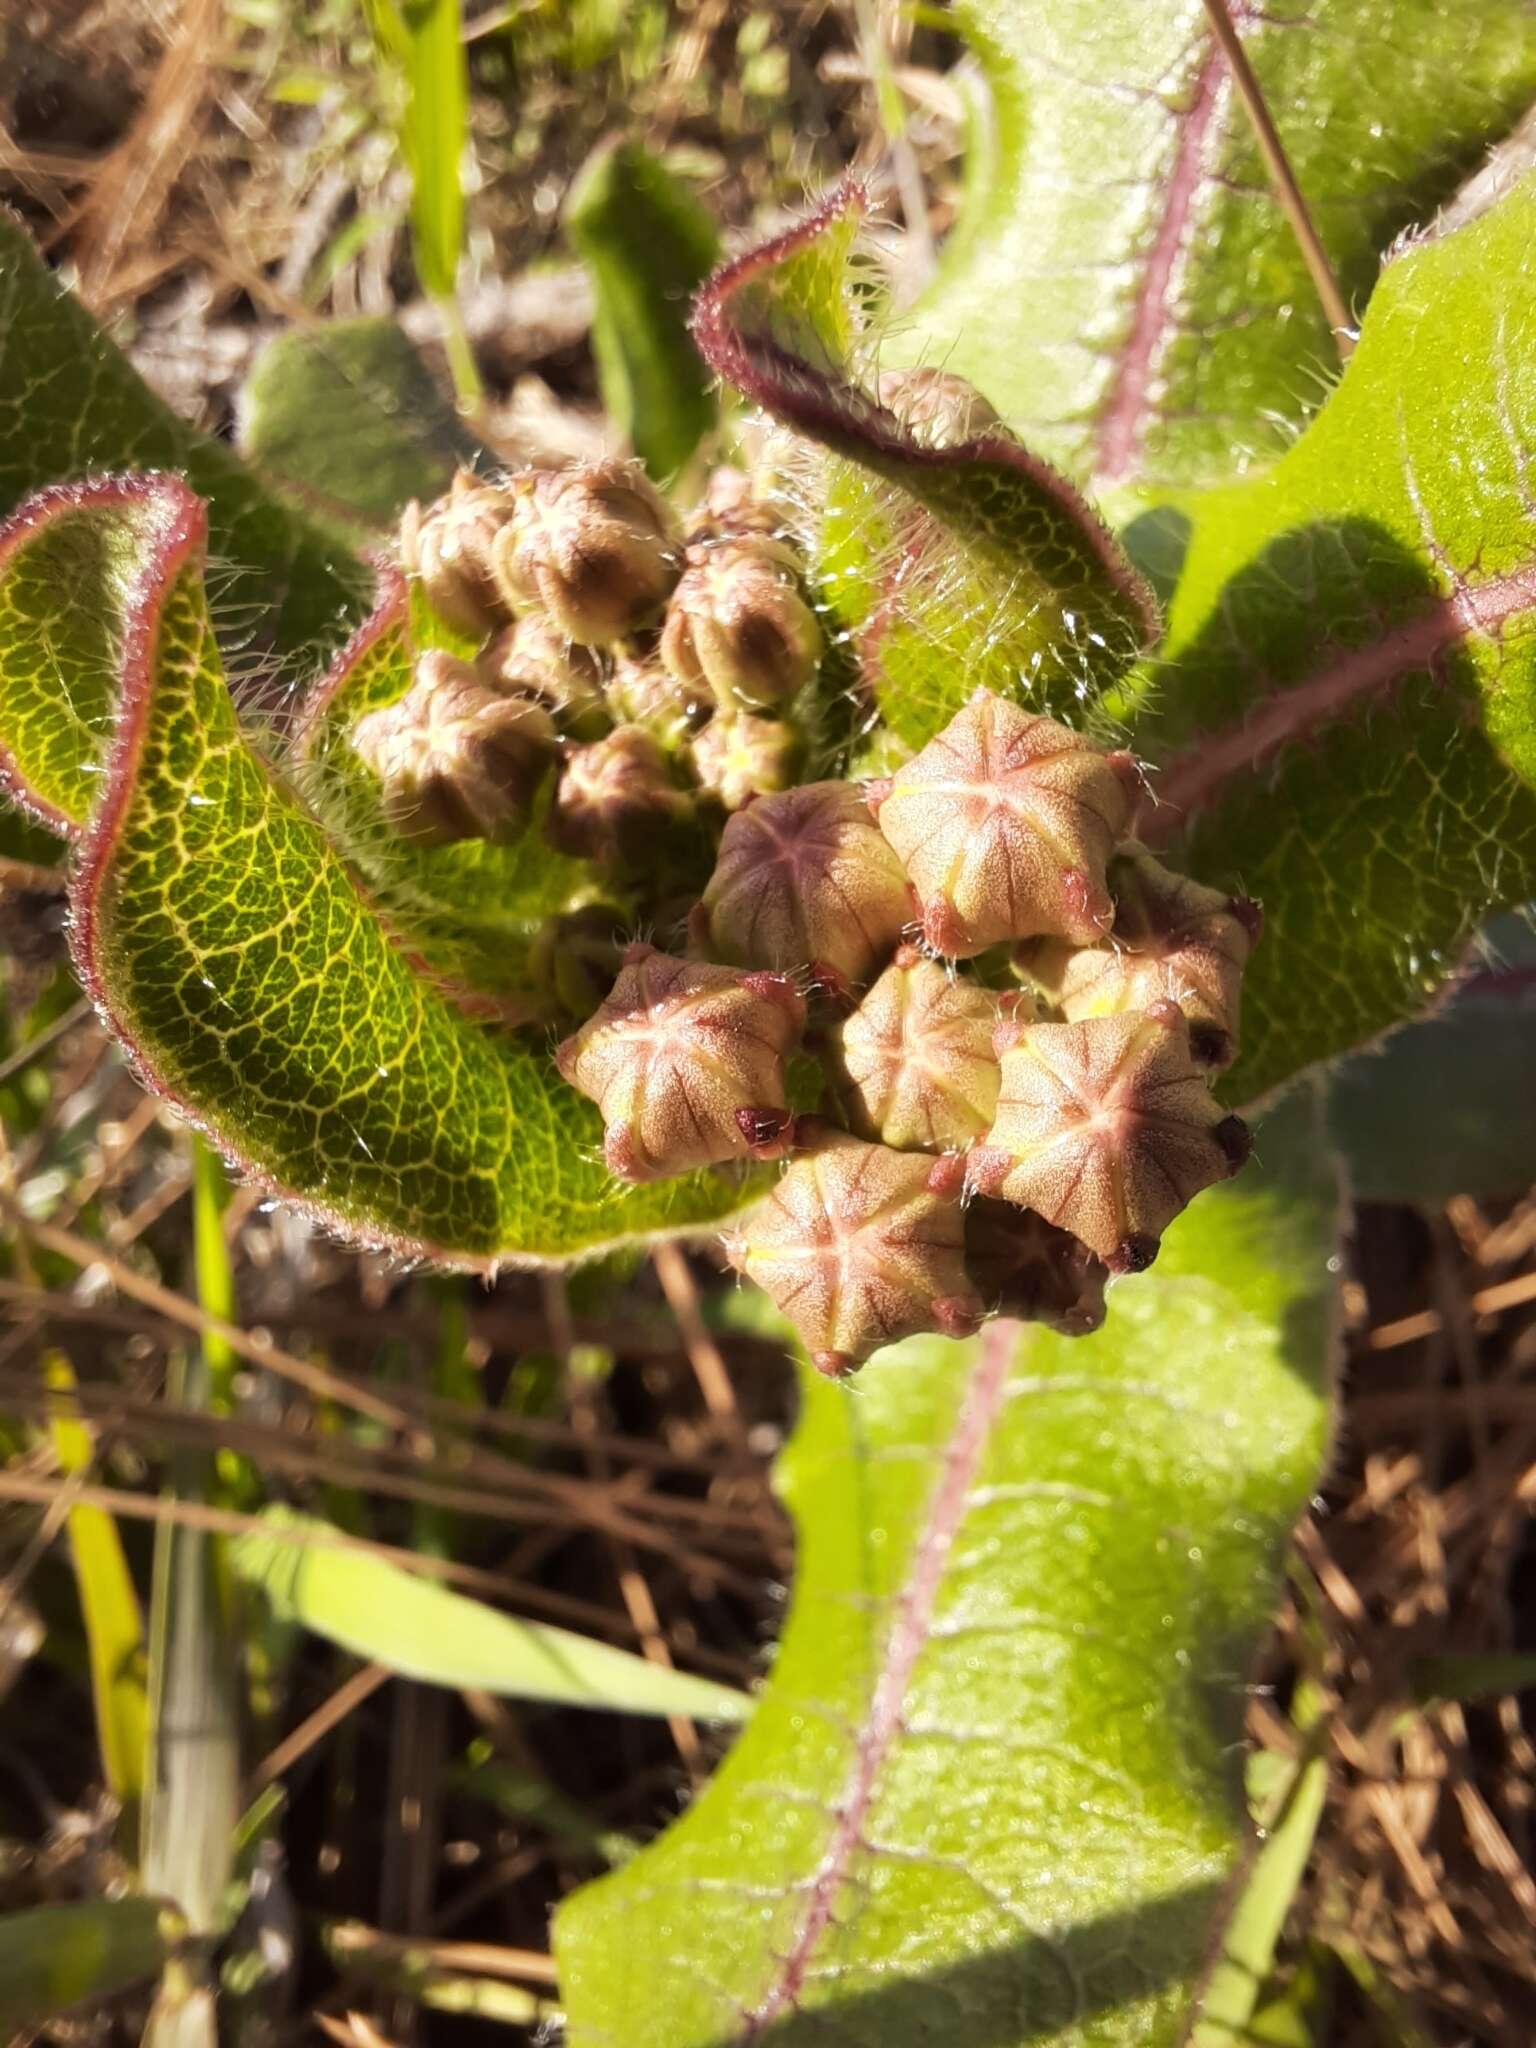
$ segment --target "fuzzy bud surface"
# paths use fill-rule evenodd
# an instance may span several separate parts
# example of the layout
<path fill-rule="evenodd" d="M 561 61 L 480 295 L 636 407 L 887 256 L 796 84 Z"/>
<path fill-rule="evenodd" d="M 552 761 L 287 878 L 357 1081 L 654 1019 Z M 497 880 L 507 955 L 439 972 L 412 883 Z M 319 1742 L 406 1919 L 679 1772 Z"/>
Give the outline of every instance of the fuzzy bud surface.
<path fill-rule="evenodd" d="M 421 656 L 412 688 L 400 701 L 359 718 L 351 736 L 354 749 L 381 781 L 381 812 L 398 835 L 427 845 L 471 838 L 506 839 L 524 827 L 534 793 L 553 757 L 555 727 L 543 707 L 485 686 L 474 666 L 437 649 Z"/>
<path fill-rule="evenodd" d="M 785 543 L 761 534 L 744 534 L 696 544 L 688 548 L 688 564 L 669 601 L 660 646 L 661 657 L 669 672 L 688 688 L 710 693 L 724 712 L 773 711 L 786 705 L 814 676 L 824 643 L 820 625 L 803 594 L 798 557 Z"/>
<path fill-rule="evenodd" d="M 988 991 L 957 978 L 910 946 L 903 946 L 857 1007 L 833 1032 L 833 1056 L 845 1085 L 850 1120 L 858 1131 L 900 1151 L 962 1151 L 991 1126 L 998 1097 L 999 1065 L 991 1040 L 1000 1015 L 998 999 Z"/>
<path fill-rule="evenodd" d="M 1041 1323 L 1063 1335 L 1084 1336 L 1102 1326 L 1106 1315 L 1105 1292 L 1108 1270 L 1079 1240 L 1035 1214 L 1002 1201 L 978 1196 L 967 1205 L 965 1222 L 967 1266 L 974 1284 L 990 1311 L 1022 1320 Z"/>
<path fill-rule="evenodd" d="M 973 385 L 960 375 L 930 366 L 882 371 L 876 386 L 878 400 L 919 441 L 935 447 L 952 447 L 982 437 L 1006 431 L 998 413 Z"/>
<path fill-rule="evenodd" d="M 537 606 L 575 643 L 603 647 L 625 637 L 659 609 L 680 572 L 679 537 L 672 511 L 636 463 L 614 460 L 558 472 L 532 472 L 514 479 L 512 517 L 496 538 L 492 561 L 502 594 L 515 608 Z"/>
<path fill-rule="evenodd" d="M 1110 936 L 1098 946 L 1075 950 L 1056 941 L 1040 941 L 1022 949 L 1021 964 L 1069 1021 L 1143 1008 L 1163 998 L 1175 1002 L 1189 1020 L 1192 1054 L 1204 1067 L 1225 1068 L 1235 1056 L 1243 970 L 1262 929 L 1262 914 L 1249 899 L 1228 896 L 1168 870 L 1140 848 L 1133 848 L 1115 859 L 1108 870 L 1108 885 L 1116 907 Z"/>
<path fill-rule="evenodd" d="M 1063 1024 L 1037 1024 L 1001 1034 L 1001 1088 L 993 1127 L 968 1160 L 968 1179 L 973 1190 L 1029 1209 L 1080 1239 L 1114 1272 L 1142 1270 L 1155 1258 L 1161 1232 L 1200 1190 L 1232 1175 L 1250 1151 L 1246 1125 L 1217 1105 L 1190 1054 L 1188 1025 L 1174 1004 L 1159 1001 L 1148 1010 Z"/>
<path fill-rule="evenodd" d="M 451 625 L 471 638 L 480 639 L 505 622 L 510 612 L 492 567 L 496 538 L 512 513 L 509 494 L 461 470 L 455 475 L 449 494 L 424 508 L 414 501 L 402 513 L 399 531 L 399 554 L 402 567 L 420 582 L 432 607 Z"/>
<path fill-rule="evenodd" d="M 773 1191 L 727 1243 L 727 1255 L 737 1271 L 757 1282 L 794 1324 L 818 1369 L 832 1377 L 847 1374 L 885 1344 L 926 1331 L 967 1336 L 980 1324 L 982 1307 L 965 1273 L 963 1212 L 958 1195 L 930 1187 L 931 1159 L 863 1142 L 845 1133 L 829 1129 L 812 1134 L 811 1148 L 792 1161 Z"/>
<path fill-rule="evenodd" d="M 560 729 L 583 741 L 601 737 L 610 724 L 603 692 L 601 663 L 591 650 L 572 643 L 545 619 L 529 613 L 498 633 L 481 654 L 476 664 L 485 680 L 509 692 L 542 703 Z"/>
<path fill-rule="evenodd" d="M 605 1123 L 604 1157 L 611 1171 L 629 1182 L 645 1182 L 736 1159 L 776 1157 L 785 1148 L 791 1124 L 785 1089 L 784 1060 L 804 1029 L 804 1002 L 784 978 L 675 959 L 641 943 L 627 948 L 619 978 L 594 1017 L 556 1050 L 556 1063 L 564 1079 L 598 1104 Z"/>
<path fill-rule="evenodd" d="M 549 825 L 551 839 L 562 851 L 610 863 L 641 861 L 656 852 L 658 837 L 686 823 L 693 815 L 693 800 L 673 783 L 662 749 L 648 731 L 626 724 L 598 741 L 574 750 L 565 760 Z"/>
<path fill-rule="evenodd" d="M 693 739 L 691 753 L 699 785 L 729 811 L 737 811 L 757 796 L 780 792 L 789 787 L 804 751 L 801 737 L 789 723 L 744 715 L 733 718 L 716 717 Z"/>
<path fill-rule="evenodd" d="M 907 869 L 921 902 L 924 935 L 935 952 L 966 959 L 1003 940 L 1053 934 L 1079 945 L 1093 944 L 1107 932 L 1113 909 L 1105 887 L 1105 867 L 1126 827 L 1132 806 L 1133 772 L 1127 758 L 1105 756 L 1068 727 L 1028 713 L 981 688 L 948 726 L 885 784 L 872 786 L 869 796 L 884 834 Z"/>
<path fill-rule="evenodd" d="M 788 971 L 808 967 L 835 987 L 860 986 L 895 948 L 914 913 L 911 891 L 897 857 L 873 822 L 857 789 L 846 783 L 826 780 L 760 798 L 727 819 L 716 866 L 701 904 L 700 932 L 710 948 L 727 961 Z"/>

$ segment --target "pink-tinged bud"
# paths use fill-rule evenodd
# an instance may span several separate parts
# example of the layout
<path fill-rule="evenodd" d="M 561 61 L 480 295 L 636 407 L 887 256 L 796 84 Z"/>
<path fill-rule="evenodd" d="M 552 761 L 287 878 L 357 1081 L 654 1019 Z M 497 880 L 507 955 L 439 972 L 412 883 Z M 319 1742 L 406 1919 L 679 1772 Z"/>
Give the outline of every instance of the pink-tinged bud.
<path fill-rule="evenodd" d="M 999 998 L 905 945 L 858 1005 L 831 1035 L 831 1055 L 852 1124 L 863 1134 L 902 1151 L 961 1152 L 990 1127 L 996 1108 L 1000 1074 L 991 1036 L 999 1020 Z"/>
<path fill-rule="evenodd" d="M 1107 1268 L 1079 1240 L 1031 1212 L 1002 1201 L 977 1196 L 966 1208 L 965 1233 L 967 1264 L 974 1285 L 990 1312 L 1044 1325 L 1066 1336 L 1087 1335 L 1104 1323 Z"/>
<path fill-rule="evenodd" d="M 381 782 L 381 811 L 399 835 L 426 844 L 473 838 L 497 840 L 513 837 L 525 826 L 534 794 L 553 758 L 556 732 L 543 707 L 485 686 L 474 666 L 435 649 L 421 656 L 412 688 L 399 702 L 361 717 L 352 732 L 352 746 Z"/>
<path fill-rule="evenodd" d="M 1188 1026 L 1176 1006 L 1160 1001 L 1144 1012 L 1029 1027 L 1001 1059 L 1001 1087 L 994 1127 L 968 1158 L 968 1177 L 973 1190 L 1029 1209 L 1080 1239 L 1114 1272 L 1139 1271 L 1153 1262 L 1162 1230 L 1200 1190 L 1235 1173 L 1249 1155 L 1247 1126 L 1217 1105 L 1190 1054 Z"/>
<path fill-rule="evenodd" d="M 496 540 L 492 561 L 501 590 L 515 607 L 539 606 L 569 639 L 583 645 L 606 646 L 627 636 L 657 612 L 676 581 L 681 564 L 679 536 L 670 508 L 636 463 L 612 460 L 559 472 L 529 472 L 513 480 L 513 516 Z"/>
<path fill-rule="evenodd" d="M 597 1103 L 605 1123 L 605 1158 L 611 1171 L 629 1182 L 654 1181 L 725 1161 L 779 1157 L 787 1147 L 792 1125 L 785 1089 L 784 1061 L 805 1026 L 805 1003 L 785 978 L 683 961 L 638 943 L 628 948 L 618 981 L 594 1017 L 556 1050 L 556 1062 L 564 1080 Z"/>
<path fill-rule="evenodd" d="M 692 758 L 699 785 L 728 811 L 737 811 L 756 797 L 788 789 L 803 758 L 804 746 L 800 734 L 788 722 L 743 716 L 733 718 L 715 717 L 692 742 Z"/>
<path fill-rule="evenodd" d="M 622 653 L 616 660 L 606 697 L 613 716 L 621 723 L 644 727 L 669 751 L 686 746 L 695 731 L 702 727 L 713 709 L 713 701 L 707 691 L 693 689 L 678 682 L 657 660 Z"/>
<path fill-rule="evenodd" d="M 461 470 L 455 477 L 449 494 L 424 508 L 413 501 L 402 514 L 399 532 L 399 557 L 404 570 L 419 581 L 430 603 L 443 619 L 470 638 L 479 640 L 506 621 L 510 610 L 493 574 L 492 555 L 496 538 L 512 513 L 509 494 Z"/>
<path fill-rule="evenodd" d="M 665 757 L 652 735 L 636 726 L 620 726 L 603 739 L 572 751 L 563 767 L 549 823 L 549 837 L 560 850 L 583 857 L 614 863 L 642 862 L 655 856 L 659 843 L 693 817 L 693 799 L 673 782 Z"/>
<path fill-rule="evenodd" d="M 604 676 L 599 658 L 589 649 L 572 643 L 545 619 L 529 613 L 495 636 L 476 661 L 482 677 L 505 691 L 532 699 L 546 707 L 559 729 L 582 741 L 599 738 L 611 725 L 604 696 Z"/>
<path fill-rule="evenodd" d="M 1227 896 L 1165 869 L 1145 851 L 1134 847 L 1111 862 L 1107 882 L 1116 907 L 1110 936 L 1098 946 L 1077 950 L 1053 940 L 1037 941 L 1020 950 L 1020 964 L 1069 1021 L 1142 1009 L 1163 998 L 1175 1002 L 1189 1021 L 1192 1056 L 1211 1069 L 1228 1066 L 1235 1057 L 1243 970 L 1262 927 L 1262 913 L 1249 899 Z"/>
<path fill-rule="evenodd" d="M 1054 934 L 1080 945 L 1093 943 L 1107 932 L 1113 909 L 1105 888 L 1105 867 L 1130 817 L 1134 776 L 1127 757 L 1107 757 L 1069 729 L 981 689 L 937 737 L 869 796 L 883 832 L 905 865 L 921 900 L 924 935 L 936 953 L 969 958 L 1002 940 Z"/>
<path fill-rule="evenodd" d="M 930 368 L 883 371 L 876 382 L 879 401 L 919 441 L 931 447 L 953 447 L 984 436 L 1006 432 L 996 411 L 973 385 L 956 373 Z"/>
<path fill-rule="evenodd" d="M 963 1337 L 980 1325 L 982 1307 L 965 1272 L 963 1208 L 957 1195 L 930 1187 L 931 1159 L 867 1143 L 824 1126 L 798 1134 L 810 1138 L 810 1148 L 792 1161 L 773 1191 L 727 1242 L 727 1256 L 735 1269 L 761 1286 L 794 1325 L 818 1369 L 833 1377 L 851 1372 L 884 1345 L 924 1331 Z"/>
<path fill-rule="evenodd" d="M 724 464 L 711 471 L 701 503 L 695 514 L 697 523 L 691 538 L 702 540 L 726 534 L 757 533 L 779 535 L 785 524 L 784 509 L 762 493 L 759 485 L 749 472 Z"/>
<path fill-rule="evenodd" d="M 660 644 L 661 657 L 669 672 L 688 688 L 708 692 L 725 712 L 780 710 L 814 677 L 824 644 L 820 626 L 802 591 L 799 561 L 791 547 L 768 536 L 747 534 L 698 543 L 687 550 L 688 565 L 669 602 Z"/>
<path fill-rule="evenodd" d="M 727 819 L 714 872 L 702 900 L 702 939 L 719 957 L 736 963 L 792 971 L 805 968 L 839 991 L 862 985 L 894 950 L 914 912 L 911 891 L 895 854 L 873 823 L 857 789 L 846 783 L 828 780 L 761 797 Z"/>

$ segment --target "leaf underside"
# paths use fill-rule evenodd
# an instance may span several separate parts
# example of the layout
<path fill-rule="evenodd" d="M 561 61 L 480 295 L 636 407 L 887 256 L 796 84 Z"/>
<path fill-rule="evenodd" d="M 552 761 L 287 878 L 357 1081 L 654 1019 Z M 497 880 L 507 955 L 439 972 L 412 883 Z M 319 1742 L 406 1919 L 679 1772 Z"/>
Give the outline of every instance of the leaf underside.
<path fill-rule="evenodd" d="M 747 1199 L 750 1182 L 709 1173 L 641 1190 L 615 1185 L 599 1158 L 600 1122 L 593 1107 L 559 1080 L 544 1045 L 475 1023 L 397 944 L 318 821 L 243 732 L 224 678 L 202 584 L 202 504 L 175 480 L 147 478 L 97 485 L 92 501 L 107 521 L 141 539 L 140 558 L 124 589 L 72 590 L 74 600 L 113 619 L 115 727 L 71 880 L 72 934 L 79 971 L 149 1085 L 183 1108 L 260 1181 L 295 1195 L 349 1234 L 458 1262 L 567 1258 L 656 1231 L 703 1226 Z M 57 498 L 60 518 L 85 517 L 75 495 Z M 105 547 L 76 561 L 112 559 Z M 16 594 L 0 577 L 0 604 Z"/>
<path fill-rule="evenodd" d="M 1338 373 L 1335 347 L 1297 245 L 1276 202 L 1200 0 L 958 0 L 958 27 L 971 39 L 987 88 L 987 107 L 974 124 L 966 203 L 929 292 L 895 323 L 884 352 L 892 363 L 939 363 L 972 379 L 1032 446 L 1078 478 L 1160 485 L 1205 481 L 1278 454 Z M 1401 232 L 1427 220 L 1536 99 L 1536 45 L 1525 0 L 1326 0 L 1282 10 L 1233 0 L 1230 8 L 1349 307 L 1363 313 L 1384 252 Z"/>
<path fill-rule="evenodd" d="M 1267 1625 L 1282 1546 L 1316 1479 L 1327 1436 L 1326 1359 L 1334 1196 L 1309 1095 L 1265 1123 L 1251 1170 L 1202 1198 L 1169 1232 L 1154 1272 L 1116 1286 L 1106 1328 L 1079 1342 L 1001 1322 L 967 1344 L 921 1339 L 881 1353 L 849 1389 L 806 1378 L 804 1415 L 781 1473 L 801 1543 L 794 1600 L 771 1680 L 748 1728 L 702 1797 L 653 1847 L 564 1906 L 555 1927 L 572 2048 L 721 2048 L 754 2042 L 871 2048 L 948 2038 L 1000 2048 L 1046 2043 L 1159 2048 L 1177 2038 L 1245 1839 L 1239 1776 L 1243 1679 Z"/>

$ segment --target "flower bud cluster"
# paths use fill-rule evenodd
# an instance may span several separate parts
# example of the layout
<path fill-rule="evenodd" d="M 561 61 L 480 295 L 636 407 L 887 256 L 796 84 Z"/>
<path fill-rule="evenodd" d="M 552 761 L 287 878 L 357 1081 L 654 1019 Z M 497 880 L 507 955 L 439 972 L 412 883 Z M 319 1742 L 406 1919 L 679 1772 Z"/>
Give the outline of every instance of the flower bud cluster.
<path fill-rule="evenodd" d="M 556 846 L 622 871 L 642 867 L 683 828 L 788 787 L 808 749 L 801 699 L 823 657 L 823 630 L 806 591 L 802 560 L 743 474 L 717 471 L 689 530 L 634 462 L 609 460 L 556 471 L 525 471 L 496 482 L 461 473 L 442 500 L 408 507 L 399 527 L 399 561 L 433 611 L 475 649 L 469 660 L 427 652 L 407 698 L 358 722 L 353 745 L 381 782 L 380 808 L 390 826 L 415 839 L 504 838 L 526 827 L 545 770 L 552 790 L 545 831 Z M 484 744 L 491 699 L 522 707 L 517 721 L 541 742 L 533 775 L 530 755 Z"/>
<path fill-rule="evenodd" d="M 1103 1321 L 1105 1280 L 1150 1264 L 1164 1229 L 1197 1192 L 1235 1172 L 1248 1154 L 1247 1128 L 1214 1100 L 1209 1080 L 1235 1053 L 1242 968 L 1261 927 L 1257 907 L 1172 875 L 1127 837 L 1139 778 L 1132 761 L 981 689 L 945 729 L 886 780 L 865 785 L 832 779 L 765 790 L 726 818 L 713 873 L 688 923 L 687 959 L 635 951 L 597 1015 L 560 1050 L 561 1072 L 602 1110 L 609 1166 L 622 1178 L 652 1179 L 734 1159 L 786 1158 L 775 1189 L 726 1240 L 729 1261 L 771 1294 L 823 1371 L 844 1374 L 895 1338 L 923 1331 L 964 1334 L 998 1311 L 1083 1335 Z M 819 1114 L 792 1116 L 786 1063 L 798 1047 L 821 1072 Z M 746 710 L 729 732 L 742 749 L 761 744 Z M 702 635 L 689 650 L 711 691 Z"/>

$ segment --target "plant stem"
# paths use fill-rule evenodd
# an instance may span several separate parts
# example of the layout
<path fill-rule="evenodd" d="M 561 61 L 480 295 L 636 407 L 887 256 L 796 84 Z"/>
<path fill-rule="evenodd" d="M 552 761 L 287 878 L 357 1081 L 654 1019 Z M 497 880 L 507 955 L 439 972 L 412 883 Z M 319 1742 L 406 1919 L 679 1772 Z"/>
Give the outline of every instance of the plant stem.
<path fill-rule="evenodd" d="M 1226 57 L 1277 198 L 1296 237 L 1331 328 L 1340 360 L 1347 361 L 1356 341 L 1354 325 L 1228 7 L 1227 0 L 1203 0 L 1216 40 Z"/>
<path fill-rule="evenodd" d="M 481 414 L 484 402 L 484 391 L 457 299 L 451 296 L 436 300 L 445 355 L 460 412 L 473 422 Z"/>

